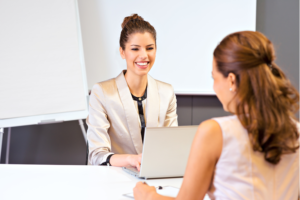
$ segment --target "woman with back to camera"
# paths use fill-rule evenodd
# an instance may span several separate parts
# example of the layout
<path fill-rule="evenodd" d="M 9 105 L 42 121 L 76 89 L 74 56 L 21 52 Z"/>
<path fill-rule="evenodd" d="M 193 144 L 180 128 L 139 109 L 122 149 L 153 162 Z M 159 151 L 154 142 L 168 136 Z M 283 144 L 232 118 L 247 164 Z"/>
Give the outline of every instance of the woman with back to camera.
<path fill-rule="evenodd" d="M 89 148 L 89 162 L 93 165 L 99 165 L 108 164 L 114 166 L 134 166 L 139 170 L 140 166 L 144 132 L 145 127 L 160 127 L 177 126 L 176 99 L 173 89 L 171 85 L 154 79 L 148 74 L 154 63 L 156 55 L 156 31 L 152 25 L 136 14 L 124 18 L 120 39 L 120 54 L 123 59 L 126 59 L 127 69 L 123 71 L 115 78 L 95 84 L 90 95 L 89 111 L 89 115 L 87 119 L 88 129 L 87 133 Z"/>
<path fill-rule="evenodd" d="M 176 199 L 203 199 L 206 193 L 213 199 L 220 200 L 226 199 L 235 200 L 284 200 L 294 200 L 298 198 L 299 160 L 298 142 L 299 132 L 299 124 L 295 119 L 294 114 L 299 110 L 299 92 L 294 88 L 281 70 L 275 63 L 275 55 L 272 43 L 262 34 L 258 32 L 245 31 L 231 34 L 223 39 L 214 51 L 212 75 L 214 82 L 214 89 L 225 110 L 235 114 L 231 116 L 215 118 L 201 123 L 195 136 L 181 188 Z M 139 182 L 134 189 L 135 200 L 165 199 L 174 199 L 158 195 L 154 188 Z"/>

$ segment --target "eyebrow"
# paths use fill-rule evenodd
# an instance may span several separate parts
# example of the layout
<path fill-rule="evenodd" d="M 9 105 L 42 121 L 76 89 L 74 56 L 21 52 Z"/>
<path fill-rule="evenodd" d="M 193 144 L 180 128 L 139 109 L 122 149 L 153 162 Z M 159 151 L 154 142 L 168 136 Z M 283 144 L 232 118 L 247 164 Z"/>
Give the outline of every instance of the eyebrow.
<path fill-rule="evenodd" d="M 140 45 L 132 45 L 130 46 L 135 46 L 140 47 Z M 146 45 L 148 46 L 155 45 L 153 44 L 148 44 L 150 45 Z"/>

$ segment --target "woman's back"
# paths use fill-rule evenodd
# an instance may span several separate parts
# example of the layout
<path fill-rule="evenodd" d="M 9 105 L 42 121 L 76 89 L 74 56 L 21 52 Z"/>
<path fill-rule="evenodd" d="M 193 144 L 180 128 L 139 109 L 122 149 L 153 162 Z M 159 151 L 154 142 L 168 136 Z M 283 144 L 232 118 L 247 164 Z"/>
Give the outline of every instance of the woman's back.
<path fill-rule="evenodd" d="M 275 165 L 268 162 L 264 159 L 264 154 L 253 150 L 247 130 L 241 124 L 237 116 L 230 116 L 226 117 L 214 118 L 214 120 L 218 122 L 222 130 L 223 142 L 222 152 L 215 169 L 214 178 L 207 194 L 213 199 L 233 199 L 237 200 L 241 199 L 245 200 L 264 199 L 280 200 L 281 199 L 298 199 L 299 169 L 299 151 L 291 154 L 283 154 L 279 163 Z M 299 123 L 297 123 L 298 130 L 300 129 Z"/>
<path fill-rule="evenodd" d="M 202 122 L 199 126 L 192 145 L 186 170 L 181 188 L 176 199 L 203 199 L 206 193 L 213 199 L 220 200 L 276 200 L 297 200 L 298 192 L 299 164 L 299 134 L 300 124 L 296 122 L 294 115 L 299 112 L 299 92 L 291 83 L 280 68 L 275 62 L 276 57 L 272 42 L 260 32 L 242 31 L 227 35 L 218 45 L 213 52 L 212 77 L 214 81 L 213 88 L 225 111 L 236 114 L 234 116 L 222 117 Z M 151 193 L 154 198 L 156 193 Z"/>

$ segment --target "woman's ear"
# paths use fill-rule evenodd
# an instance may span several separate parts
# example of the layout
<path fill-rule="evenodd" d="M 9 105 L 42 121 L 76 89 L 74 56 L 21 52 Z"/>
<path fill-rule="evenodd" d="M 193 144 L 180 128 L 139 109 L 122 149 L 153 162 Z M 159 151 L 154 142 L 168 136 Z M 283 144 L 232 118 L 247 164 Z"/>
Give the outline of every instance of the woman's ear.
<path fill-rule="evenodd" d="M 125 59 L 125 53 L 123 49 L 121 48 L 123 47 L 119 47 L 119 51 L 122 58 L 123 59 Z"/>
<path fill-rule="evenodd" d="M 237 88 L 236 83 L 236 75 L 233 73 L 229 73 L 227 79 L 229 83 L 230 91 L 235 92 L 236 92 Z"/>

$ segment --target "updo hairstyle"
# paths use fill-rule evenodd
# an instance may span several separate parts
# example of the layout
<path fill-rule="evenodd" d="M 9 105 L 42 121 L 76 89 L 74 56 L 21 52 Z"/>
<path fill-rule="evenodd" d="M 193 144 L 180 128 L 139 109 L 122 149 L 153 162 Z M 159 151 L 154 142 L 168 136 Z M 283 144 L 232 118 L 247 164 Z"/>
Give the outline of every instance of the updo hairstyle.
<path fill-rule="evenodd" d="M 272 43 L 262 33 L 249 31 L 244 31 L 231 34 L 224 38 L 215 49 L 213 54 L 217 64 L 217 69 L 225 78 L 231 73 L 235 74 L 237 82 L 237 90 L 235 96 L 237 101 L 235 113 L 244 127 L 248 131 L 253 150 L 263 153 L 266 161 L 273 164 L 279 163 L 282 154 L 293 153 L 298 149 L 298 139 L 299 135 L 294 114 L 299 111 L 299 93 L 291 84 L 283 72 L 274 61 L 275 59 L 275 52 Z"/>
<path fill-rule="evenodd" d="M 133 15 L 125 17 L 121 26 L 122 28 L 120 39 L 119 44 L 120 42 L 120 46 L 124 51 L 125 49 L 125 45 L 127 42 L 130 35 L 134 33 L 142 33 L 149 32 L 153 37 L 155 41 L 155 46 L 156 44 L 156 31 L 152 25 L 149 22 L 145 21 L 144 20 L 142 17 L 136 14 L 133 14 Z"/>

